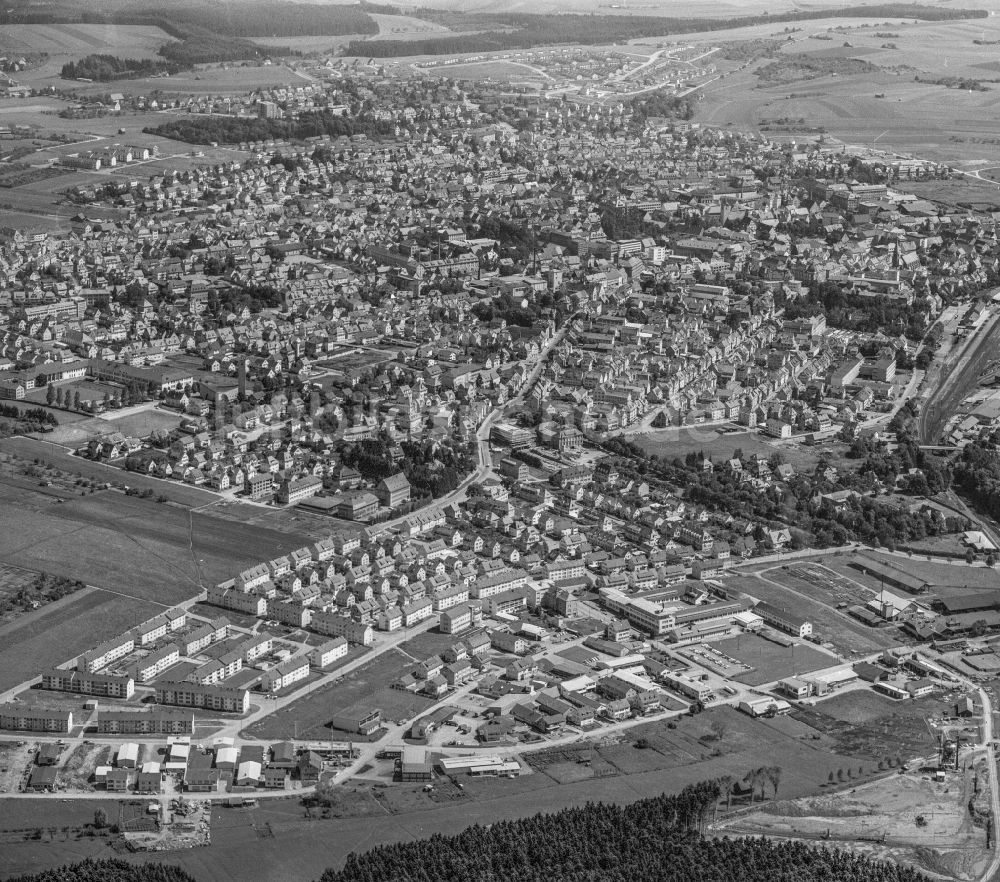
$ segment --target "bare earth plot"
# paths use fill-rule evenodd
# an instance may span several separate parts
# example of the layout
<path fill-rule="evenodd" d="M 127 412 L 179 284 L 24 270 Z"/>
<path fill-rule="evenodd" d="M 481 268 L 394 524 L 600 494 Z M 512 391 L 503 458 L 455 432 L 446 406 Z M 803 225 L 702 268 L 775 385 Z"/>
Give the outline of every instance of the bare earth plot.
<path fill-rule="evenodd" d="M 985 847 L 985 829 L 974 826 L 967 805 L 973 792 L 973 771 L 948 772 L 945 782 L 939 783 L 918 774 L 896 775 L 843 792 L 775 803 L 733 822 L 720 824 L 716 831 L 729 835 L 743 833 L 813 841 L 829 840 L 886 859 L 962 879 L 977 879 L 988 863 L 989 854 Z M 873 845 L 859 840 L 880 839 L 884 836 L 884 844 Z"/>

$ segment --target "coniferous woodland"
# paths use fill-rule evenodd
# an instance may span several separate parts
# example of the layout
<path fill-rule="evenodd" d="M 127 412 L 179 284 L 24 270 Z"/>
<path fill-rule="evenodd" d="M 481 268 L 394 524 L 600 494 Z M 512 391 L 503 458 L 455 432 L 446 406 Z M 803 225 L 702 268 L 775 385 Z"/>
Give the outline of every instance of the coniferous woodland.
<path fill-rule="evenodd" d="M 99 861 L 88 860 L 75 865 L 62 867 L 35 874 L 8 878 L 7 882 L 197 882 L 192 876 L 178 867 L 169 865 L 153 864 L 138 865 L 121 860 L 112 859 Z"/>

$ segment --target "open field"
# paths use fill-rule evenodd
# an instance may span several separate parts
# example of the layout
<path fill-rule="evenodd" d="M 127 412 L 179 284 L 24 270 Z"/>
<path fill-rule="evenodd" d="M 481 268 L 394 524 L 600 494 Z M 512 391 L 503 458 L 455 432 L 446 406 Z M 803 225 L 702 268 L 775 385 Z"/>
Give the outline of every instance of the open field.
<path fill-rule="evenodd" d="M 405 15 L 391 15 L 375 13 L 369 13 L 379 28 L 378 34 L 370 39 L 388 39 L 397 40 L 418 39 L 453 34 L 451 29 L 436 23 Z"/>
<path fill-rule="evenodd" d="M 48 572 L 120 591 L 130 596 L 171 604 L 194 595 L 205 586 L 231 576 L 247 565 L 299 547 L 304 543 L 296 534 L 249 527 L 196 512 L 105 491 L 55 504 L 26 501 L 24 492 L 4 485 L 0 490 L 4 504 L 0 519 L 5 529 L 0 540 L 0 560 L 32 569 L 45 568 Z"/>
<path fill-rule="evenodd" d="M 692 0 L 667 0 L 663 2 L 643 1 L 616 5 L 600 0 L 508 0 L 502 7 L 502 11 L 508 13 L 551 13 L 568 12 L 599 15 L 604 14 L 646 16 L 714 18 L 731 18 L 742 15 L 754 15 L 767 11 L 773 14 L 792 10 L 825 9 L 856 5 L 843 0 L 799 2 L 784 0 L 770 4 L 757 0 L 742 2 L 730 2 L 708 5 Z M 492 0 L 434 0 L 433 9 L 460 12 L 497 12 L 500 7 Z M 426 7 L 424 0 L 401 0 L 393 5 L 404 10 Z"/>
<path fill-rule="evenodd" d="M 387 686 L 413 664 L 411 659 L 397 650 L 390 650 L 351 672 L 341 679 L 318 689 L 248 727 L 246 733 L 254 738 L 279 740 L 296 736 L 305 739 L 330 737 L 329 721 L 334 713 L 351 709 L 381 709 L 386 719 L 408 719 L 417 715 L 433 703 L 431 699 Z"/>
<path fill-rule="evenodd" d="M 175 40 L 164 31 L 156 27 L 89 24 L 64 24 L 54 25 L 32 24 L 6 24 L 0 32 L 0 54 L 45 52 L 52 56 L 67 56 L 66 60 L 79 58 L 91 53 L 122 54 L 132 58 L 157 58 L 157 48 Z"/>
<path fill-rule="evenodd" d="M 753 634 L 744 634 L 712 645 L 729 656 L 750 665 L 754 670 L 734 677 L 740 682 L 755 686 L 833 666 L 837 662 L 834 658 L 806 643 L 799 643 L 785 647 Z"/>
<path fill-rule="evenodd" d="M 6 461 L 12 456 L 19 460 L 29 462 L 39 459 L 43 467 L 58 469 L 71 475 L 78 474 L 87 479 L 119 485 L 123 484 L 140 489 L 150 489 L 157 495 L 164 495 L 169 501 L 188 507 L 202 506 L 217 502 L 220 498 L 217 494 L 175 481 L 160 480 L 133 473 L 127 473 L 111 466 L 72 455 L 60 446 L 24 437 L 12 437 L 0 441 L 0 457 Z M 3 472 L 8 474 L 9 470 L 5 464 Z"/>
<path fill-rule="evenodd" d="M 504 81 L 516 82 L 531 81 L 539 84 L 550 79 L 537 70 L 526 64 L 511 61 L 493 60 L 466 64 L 450 64 L 445 67 L 425 69 L 431 74 L 446 75 L 450 78 L 457 79 L 483 80 L 489 78 Z"/>
<path fill-rule="evenodd" d="M 41 671 L 75 657 L 101 640 L 115 635 L 162 611 L 162 606 L 144 600 L 96 590 L 85 590 L 44 607 L 0 628 L 0 690 L 5 690 L 38 676 Z"/>
<path fill-rule="evenodd" d="M 974 21 L 891 23 L 891 31 L 899 36 L 887 40 L 876 35 L 887 28 L 869 20 L 831 20 L 808 22 L 783 45 L 778 57 L 799 52 L 817 59 L 849 42 L 848 57 L 859 57 L 883 70 L 855 75 L 829 75 L 776 85 L 763 82 L 753 71 L 772 61 L 766 58 L 749 69 L 730 74 L 700 91 L 704 98 L 697 106 L 695 117 L 707 123 L 754 129 L 770 119 L 801 120 L 799 133 L 822 128 L 834 137 L 852 144 L 872 144 L 950 163 L 959 160 L 997 160 L 1000 156 L 1000 122 L 995 111 L 1000 97 L 995 89 L 969 92 L 915 79 L 933 80 L 944 77 L 967 77 L 978 80 L 996 79 L 996 73 L 981 67 L 995 60 L 995 48 L 973 42 L 996 40 L 1000 34 L 1000 23 L 993 17 Z M 757 28 L 705 36 L 711 41 L 753 39 Z M 828 42 L 809 38 L 818 32 L 832 37 Z"/>
<path fill-rule="evenodd" d="M 206 65 L 165 77 L 153 77 L 127 80 L 128 90 L 134 94 L 148 94 L 155 90 L 168 94 L 225 94 L 244 93 L 256 89 L 276 88 L 289 85 L 302 85 L 314 81 L 309 76 L 295 71 L 286 65 L 279 64 L 267 65 L 230 63 L 222 65 Z M 63 80 L 64 86 L 81 95 L 101 94 L 107 92 L 107 84 L 91 83 L 73 83 Z"/>

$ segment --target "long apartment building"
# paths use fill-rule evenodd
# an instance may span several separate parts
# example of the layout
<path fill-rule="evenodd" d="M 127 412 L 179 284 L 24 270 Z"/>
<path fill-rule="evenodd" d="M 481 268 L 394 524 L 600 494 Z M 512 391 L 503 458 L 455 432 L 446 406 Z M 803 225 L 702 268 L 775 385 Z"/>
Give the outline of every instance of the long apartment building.
<path fill-rule="evenodd" d="M 73 727 L 73 717 L 70 711 L 44 709 L 18 703 L 0 704 L 0 729 L 21 731 L 48 732 L 63 734 L 68 734 Z"/>
<path fill-rule="evenodd" d="M 135 680 L 129 675 L 90 674 L 83 671 L 71 669 L 52 669 L 42 674 L 42 688 L 49 690 L 120 699 L 130 699 L 134 693 Z"/>
<path fill-rule="evenodd" d="M 178 712 L 153 710 L 155 711 L 108 711 L 99 713 L 97 726 L 99 734 L 154 734 L 158 735 L 193 734 L 194 726 L 194 715 Z"/>
<path fill-rule="evenodd" d="M 136 662 L 132 670 L 135 681 L 139 683 L 145 683 L 154 679 L 160 674 L 179 661 L 180 657 L 179 647 L 172 643 L 153 652 Z"/>
<path fill-rule="evenodd" d="M 343 637 L 352 643 L 356 643 L 368 646 L 372 645 L 374 638 L 374 632 L 371 624 L 358 622 L 351 618 L 332 611 L 320 611 L 315 614 L 310 624 L 310 629 L 325 636 L 338 637 Z"/>
<path fill-rule="evenodd" d="M 263 618 L 267 613 L 267 598 L 262 594 L 258 594 L 252 589 L 241 590 L 228 581 L 218 585 L 210 586 L 207 590 L 207 602 L 223 608 Z"/>
<path fill-rule="evenodd" d="M 271 692 L 277 692 L 295 683 L 308 677 L 310 669 L 309 658 L 304 655 L 284 661 L 264 673 L 261 682 L 262 689 Z"/>
<path fill-rule="evenodd" d="M 228 635 L 229 621 L 224 617 L 220 617 L 209 623 L 199 626 L 181 639 L 181 647 L 185 656 L 193 656 L 201 652 L 213 643 L 225 639 Z"/>
<path fill-rule="evenodd" d="M 243 714 L 248 713 L 250 706 L 249 690 L 215 685 L 203 685 L 187 682 L 167 682 L 156 685 L 156 701 L 160 704 L 199 708 L 228 713 Z"/>
<path fill-rule="evenodd" d="M 525 585 L 527 581 L 527 573 L 523 570 L 516 568 L 505 568 L 505 569 L 481 576 L 474 581 L 470 588 L 470 597 L 477 599 L 484 599 Z"/>
<path fill-rule="evenodd" d="M 135 638 L 133 633 L 128 632 L 110 640 L 83 654 L 78 659 L 77 666 L 80 670 L 89 673 L 93 673 L 105 668 L 119 659 L 127 655 L 135 649 Z"/>

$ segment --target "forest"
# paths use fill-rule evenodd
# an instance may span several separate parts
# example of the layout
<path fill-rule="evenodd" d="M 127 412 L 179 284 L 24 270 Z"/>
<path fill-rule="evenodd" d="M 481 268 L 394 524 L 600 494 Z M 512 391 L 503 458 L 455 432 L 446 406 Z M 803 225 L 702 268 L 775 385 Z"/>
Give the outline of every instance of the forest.
<path fill-rule="evenodd" d="M 426 20 L 469 33 L 416 40 L 388 40 L 352 41 L 344 54 L 364 57 L 389 57 L 451 54 L 526 49 L 540 46 L 569 43 L 583 45 L 618 43 L 633 39 L 811 20 L 823 18 L 861 17 L 870 18 L 901 17 L 923 20 L 949 20 L 987 17 L 986 10 L 939 8 L 910 3 L 889 4 L 810 10 L 715 19 L 628 15 L 600 15 L 600 26 L 595 26 L 595 16 L 583 14 L 471 13 L 459 14 L 452 11 L 416 10 L 413 14 Z"/>
<path fill-rule="evenodd" d="M 104 82 L 123 79 L 146 77 L 165 73 L 174 74 L 182 70 L 179 65 L 153 59 L 139 59 L 123 58 L 108 54 L 90 54 L 76 62 L 67 62 L 61 69 L 60 76 L 64 79 L 87 79 Z"/>
<path fill-rule="evenodd" d="M 261 59 L 270 55 L 289 55 L 289 50 L 271 46 L 266 49 L 246 39 L 209 34 L 191 35 L 180 41 L 165 43 L 157 52 L 180 70 L 189 68 L 193 65 Z"/>
<path fill-rule="evenodd" d="M 84 23 L 108 25 L 135 25 L 159 27 L 175 38 L 182 40 L 199 33 L 248 38 L 260 37 L 331 36 L 378 33 L 377 25 L 362 5 L 327 4 L 263 1 L 226 4 L 199 4 L 186 0 L 179 2 L 147 0 L 129 4 L 98 0 L 84 4 L 69 0 L 55 0 L 42 6 L 22 0 L 13 0 L 0 9 L 0 24 L 27 24 Z"/>
<path fill-rule="evenodd" d="M 623 806 L 595 803 L 522 819 L 499 821 L 487 827 L 477 824 L 454 836 L 436 835 L 423 840 L 378 847 L 366 853 L 349 855 L 343 869 L 326 872 L 319 882 L 484 882 L 488 880 L 517 880 L 521 882 L 761 882 L 796 882 L 808 879 L 829 882 L 923 882 L 926 878 L 917 871 L 834 849 L 812 847 L 799 843 L 777 843 L 764 839 L 705 839 L 697 832 L 720 796 L 720 783 L 711 781 L 689 786 L 676 795 L 662 795 Z"/>
<path fill-rule="evenodd" d="M 192 876 L 178 867 L 153 863 L 145 864 L 135 864 L 116 859 L 95 861 L 89 859 L 84 862 L 38 873 L 8 878 L 6 882 L 198 882 Z"/>

